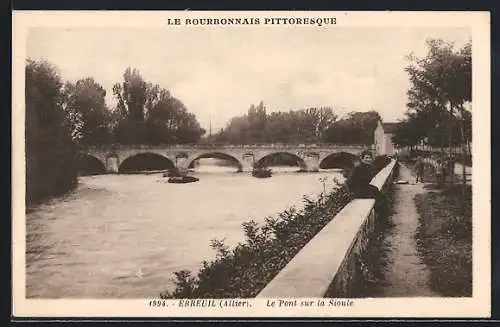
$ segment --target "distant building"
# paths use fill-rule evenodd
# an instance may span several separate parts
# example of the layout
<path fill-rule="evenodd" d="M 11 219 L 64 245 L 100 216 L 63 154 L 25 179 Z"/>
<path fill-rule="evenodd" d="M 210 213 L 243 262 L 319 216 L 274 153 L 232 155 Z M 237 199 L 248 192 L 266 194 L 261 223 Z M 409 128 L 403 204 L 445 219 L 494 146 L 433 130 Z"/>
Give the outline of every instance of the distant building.
<path fill-rule="evenodd" d="M 398 123 L 383 123 L 379 120 L 376 128 L 374 134 L 375 152 L 376 150 L 377 155 L 393 155 L 395 152 L 395 146 L 392 140 L 392 136 L 393 136 L 398 125 Z"/>

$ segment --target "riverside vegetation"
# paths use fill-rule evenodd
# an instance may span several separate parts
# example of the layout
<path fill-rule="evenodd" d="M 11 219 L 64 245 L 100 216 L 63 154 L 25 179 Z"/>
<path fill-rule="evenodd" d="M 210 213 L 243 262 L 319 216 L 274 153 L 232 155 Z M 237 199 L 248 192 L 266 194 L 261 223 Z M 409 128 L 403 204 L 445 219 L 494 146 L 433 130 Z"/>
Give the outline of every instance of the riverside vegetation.
<path fill-rule="evenodd" d="M 285 210 L 277 217 L 267 217 L 264 224 L 260 226 L 253 220 L 243 224 L 246 243 L 240 243 L 232 249 L 219 240 L 213 240 L 210 245 L 216 252 L 215 261 L 204 261 L 196 277 L 191 271 L 183 270 L 174 273 L 176 288 L 172 291 L 166 290 L 159 295 L 162 299 L 175 298 L 242 298 L 255 297 L 316 234 L 333 219 L 338 212 L 353 199 L 345 183 L 328 194 L 321 193 L 316 201 L 304 196 L 304 207 L 301 211 L 292 207 Z M 387 156 L 381 156 L 374 160 L 375 169 L 377 173 L 391 161 Z"/>
<path fill-rule="evenodd" d="M 417 241 L 418 249 L 424 261 L 429 268 L 431 273 L 430 286 L 437 292 L 445 296 L 472 296 L 472 190 L 470 185 L 456 185 L 440 190 L 435 190 L 415 196 L 415 201 L 420 217 L 420 226 L 417 232 Z"/>

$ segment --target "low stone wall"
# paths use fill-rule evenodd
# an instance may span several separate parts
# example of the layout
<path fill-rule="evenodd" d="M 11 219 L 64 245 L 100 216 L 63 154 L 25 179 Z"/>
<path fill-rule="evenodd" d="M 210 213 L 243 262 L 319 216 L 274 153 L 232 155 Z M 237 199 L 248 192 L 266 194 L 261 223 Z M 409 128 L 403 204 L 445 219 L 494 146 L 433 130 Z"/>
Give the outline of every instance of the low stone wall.
<path fill-rule="evenodd" d="M 359 259 L 367 246 L 377 218 L 373 210 L 375 202 L 373 199 L 354 199 L 341 210 L 277 275 L 256 297 L 261 298 L 290 297 L 323 297 L 327 294 L 331 297 L 349 297 L 357 282 L 362 279 L 363 269 Z M 397 162 L 393 160 L 373 178 L 371 184 L 376 186 L 384 192 L 390 192 L 394 176 L 397 171 Z"/>

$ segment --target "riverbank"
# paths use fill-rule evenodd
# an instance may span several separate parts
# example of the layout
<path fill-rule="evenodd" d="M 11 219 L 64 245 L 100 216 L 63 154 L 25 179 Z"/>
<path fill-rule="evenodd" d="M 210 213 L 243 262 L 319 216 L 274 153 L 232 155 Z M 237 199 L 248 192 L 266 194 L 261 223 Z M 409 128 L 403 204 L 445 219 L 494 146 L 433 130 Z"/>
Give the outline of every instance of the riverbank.
<path fill-rule="evenodd" d="M 418 251 L 431 271 L 430 280 L 430 285 L 433 290 L 444 296 L 460 297 L 465 296 L 472 297 L 472 193 L 470 185 L 466 186 L 466 192 L 463 192 L 463 185 L 456 185 L 440 191 L 429 191 L 415 196 L 415 203 L 420 216 L 419 221 L 420 225 L 417 232 Z"/>

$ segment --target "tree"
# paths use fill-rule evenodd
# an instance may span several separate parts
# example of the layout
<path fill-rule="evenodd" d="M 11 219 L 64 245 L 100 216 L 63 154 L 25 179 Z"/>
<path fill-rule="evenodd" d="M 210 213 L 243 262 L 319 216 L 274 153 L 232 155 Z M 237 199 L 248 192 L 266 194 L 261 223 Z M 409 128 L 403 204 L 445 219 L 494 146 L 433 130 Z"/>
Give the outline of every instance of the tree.
<path fill-rule="evenodd" d="M 333 108 L 329 107 L 324 107 L 318 109 L 314 108 L 314 114 L 317 118 L 316 117 L 315 132 L 316 136 L 319 140 L 324 141 L 326 137 L 326 133 L 328 129 L 332 128 L 337 120 L 338 116 L 333 112 Z"/>
<path fill-rule="evenodd" d="M 441 148 L 447 143 L 450 151 L 449 155 L 451 158 L 451 146 L 456 143 L 456 130 L 460 131 L 459 138 L 465 155 L 466 131 L 465 133 L 467 116 L 464 112 L 464 104 L 471 101 L 471 77 L 472 73 L 471 62 L 471 43 L 466 44 L 462 49 L 455 51 L 454 44 L 437 39 L 431 39 L 426 42 L 429 49 L 428 54 L 422 58 L 417 58 L 412 55 L 408 57 L 410 64 L 404 69 L 410 76 L 411 87 L 408 92 L 409 100 L 408 108 L 415 112 L 417 116 L 432 110 L 446 112 L 448 117 L 447 121 L 441 121 L 439 126 L 447 126 L 448 140 L 442 139 Z M 454 171 L 450 169 L 449 182 L 453 183 Z M 428 130 L 435 126 L 427 125 Z M 442 114 L 438 115 L 442 119 Z"/>
<path fill-rule="evenodd" d="M 66 82 L 62 91 L 63 101 L 63 107 L 70 124 L 73 138 L 76 142 L 84 144 L 94 144 L 109 143 L 111 139 L 110 123 L 111 117 L 105 103 L 106 92 L 103 87 L 96 82 L 93 78 L 85 78 L 77 81 L 76 83 Z"/>
<path fill-rule="evenodd" d="M 197 142 L 205 132 L 199 124 L 194 114 L 188 112 L 183 103 L 171 95 L 169 91 L 145 81 L 136 69 L 127 68 L 123 76 L 124 80 L 122 84 L 118 83 L 113 86 L 113 93 L 117 99 L 117 107 L 113 114 L 113 127 L 115 138 L 119 143 L 141 143 L 154 144 L 165 143 L 169 144 L 176 143 L 186 143 Z"/>
<path fill-rule="evenodd" d="M 332 143 L 355 144 L 361 144 L 370 145 L 374 143 L 374 132 L 378 122 L 381 118 L 377 111 L 360 112 L 352 112 L 347 115 L 347 117 L 336 121 L 325 131 L 325 141 Z"/>
<path fill-rule="evenodd" d="M 62 100 L 61 92 L 62 82 L 54 66 L 46 61 L 35 61 L 28 59 L 25 68 L 25 88 L 26 118 L 25 122 L 26 166 L 26 200 L 28 204 L 49 196 L 57 195 L 67 191 L 74 187 L 77 181 L 76 149 L 71 137 L 70 127 L 61 104 Z"/>
<path fill-rule="evenodd" d="M 267 117 L 266 109 L 262 101 L 261 101 L 258 106 L 251 105 L 248 111 L 247 118 L 249 126 L 248 135 L 250 141 L 256 143 L 262 143 L 267 141 L 266 129 Z"/>
<path fill-rule="evenodd" d="M 313 143 L 322 142 L 325 137 L 325 131 L 333 125 L 337 118 L 331 107 L 300 109 L 302 110 L 291 110 L 287 112 L 278 111 L 278 112 L 267 113 L 265 106 L 261 100 L 258 106 L 251 105 L 246 115 L 233 117 L 224 129 L 219 132 L 215 137 L 218 142 L 243 143 L 275 142 L 282 143 Z"/>
<path fill-rule="evenodd" d="M 143 79 L 138 70 L 129 68 L 125 70 L 123 77 L 124 81 L 121 83 L 116 83 L 113 87 L 113 93 L 117 100 L 117 105 L 115 117 L 116 120 L 114 128 L 115 139 L 120 143 L 143 143 L 145 139 L 144 112 L 147 96 L 147 84 Z"/>

